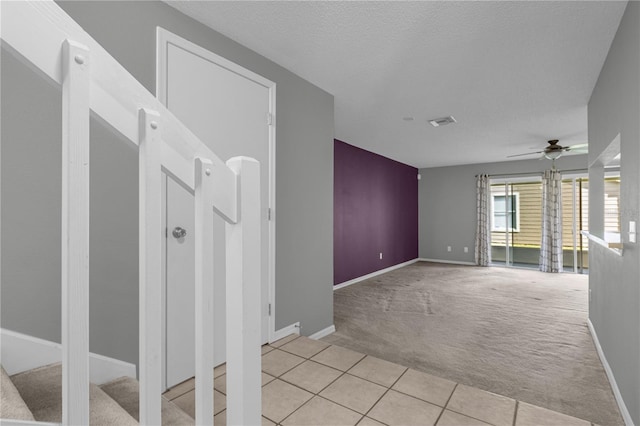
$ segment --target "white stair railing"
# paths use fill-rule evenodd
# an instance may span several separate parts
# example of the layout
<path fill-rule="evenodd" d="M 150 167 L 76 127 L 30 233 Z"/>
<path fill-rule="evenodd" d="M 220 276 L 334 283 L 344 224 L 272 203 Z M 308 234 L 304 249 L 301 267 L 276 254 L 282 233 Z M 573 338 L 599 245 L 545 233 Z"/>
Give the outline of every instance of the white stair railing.
<path fill-rule="evenodd" d="M 161 187 L 161 136 L 160 117 L 158 113 L 144 108 L 139 110 L 139 288 L 139 396 L 140 406 L 139 419 L 141 424 L 161 425 L 161 412 L 157 409 L 161 404 L 162 378 L 162 331 L 161 327 L 162 315 L 162 287 L 157 284 L 161 282 L 162 242 Z"/>
<path fill-rule="evenodd" d="M 243 157 L 232 158 L 225 164 L 57 5 L 49 1 L 1 2 L 1 38 L 4 45 L 37 72 L 62 87 L 63 124 L 62 267 L 63 424 L 89 424 L 89 292 L 89 114 L 90 110 L 139 148 L 140 302 L 139 312 L 140 342 L 139 376 L 140 380 L 140 423 L 161 424 L 161 235 L 161 170 L 167 173 L 195 193 L 196 253 L 195 263 L 196 289 L 196 424 L 213 424 L 213 213 L 226 220 L 227 282 L 227 421 L 231 424 L 259 424 L 261 412 L 260 333 L 260 275 L 260 225 L 259 162 Z M 0 420 L 1 424 L 30 424 Z"/>
<path fill-rule="evenodd" d="M 89 423 L 89 231 L 90 202 L 89 195 L 89 100 L 90 62 L 89 51 L 85 46 L 65 40 L 62 45 L 62 169 L 61 280 L 62 322 L 61 326 L 62 360 L 62 377 L 63 423 L 81 425 Z"/>

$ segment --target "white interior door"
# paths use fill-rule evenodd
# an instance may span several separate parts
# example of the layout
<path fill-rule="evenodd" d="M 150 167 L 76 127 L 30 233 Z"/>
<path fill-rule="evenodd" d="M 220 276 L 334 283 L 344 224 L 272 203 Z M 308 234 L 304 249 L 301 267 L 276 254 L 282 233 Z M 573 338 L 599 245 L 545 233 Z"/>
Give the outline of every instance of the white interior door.
<path fill-rule="evenodd" d="M 194 214 L 193 195 L 182 187 L 171 178 L 165 176 L 166 180 L 165 204 L 166 224 L 166 253 L 167 257 L 166 268 L 165 312 L 166 346 L 166 387 L 168 388 L 193 376 L 195 371 L 195 354 L 194 350 L 195 340 L 195 263 L 194 258 L 195 250 L 193 230 L 195 225 Z"/>
<path fill-rule="evenodd" d="M 262 283 L 262 341 L 266 344 L 272 324 L 269 313 L 273 275 L 273 244 L 274 222 L 270 220 L 269 209 L 273 199 L 272 153 L 275 133 L 272 126 L 275 106 L 275 84 L 264 79 L 186 41 L 165 33 L 171 40 L 159 36 L 160 49 L 163 53 L 159 59 L 159 80 L 158 95 L 171 111 L 224 161 L 239 155 L 252 157 L 260 161 L 261 175 L 262 228 L 261 232 L 262 258 L 260 266 Z M 166 269 L 166 387 L 170 387 L 194 375 L 194 341 L 193 238 L 189 238 L 189 227 L 193 227 L 193 196 L 169 178 L 167 183 L 166 204 L 168 234 Z M 223 241 L 214 241 L 215 294 L 214 361 L 216 365 L 226 361 L 225 323 L 224 246 Z M 171 235 L 175 227 L 186 228 L 187 234 L 183 242 Z M 218 219 L 214 225 L 218 230 L 225 225 Z"/>

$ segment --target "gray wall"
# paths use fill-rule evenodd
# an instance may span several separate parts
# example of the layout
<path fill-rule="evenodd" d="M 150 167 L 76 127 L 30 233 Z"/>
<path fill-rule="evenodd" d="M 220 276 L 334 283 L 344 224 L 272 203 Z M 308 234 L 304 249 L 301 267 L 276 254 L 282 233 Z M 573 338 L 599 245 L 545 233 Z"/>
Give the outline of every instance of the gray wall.
<path fill-rule="evenodd" d="M 476 185 L 475 176 L 479 174 L 497 175 L 502 174 L 541 172 L 551 167 L 551 162 L 546 160 L 542 161 L 537 159 L 514 161 L 420 169 L 421 178 L 419 185 L 419 257 L 424 258 L 451 261 L 474 262 L 474 246 L 476 227 Z M 555 162 L 559 170 L 581 169 L 587 170 L 587 155 L 573 155 L 562 157 Z M 464 246 L 469 248 L 468 254 L 463 252 Z M 452 246 L 452 251 L 447 253 L 447 246 Z"/>
<path fill-rule="evenodd" d="M 333 268 L 333 96 L 268 60 L 160 2 L 78 2 L 57 3 L 151 92 L 155 93 L 155 30 L 159 25 L 277 83 L 276 204 L 276 330 L 300 320 L 302 333 L 309 335 L 333 324 L 332 272 Z M 2 70 L 2 327 L 54 341 L 60 340 L 60 137 L 60 92 L 3 51 Z M 131 362 L 137 362 L 138 334 L 137 148 L 121 140 L 99 122 L 91 120 L 91 351 Z"/>
<path fill-rule="evenodd" d="M 640 222 L 640 3 L 631 1 L 628 5 L 588 105 L 590 151 L 589 156 L 590 169 L 590 210 L 604 211 L 604 201 L 603 186 L 592 186 L 591 183 L 602 179 L 602 169 L 597 162 L 598 157 L 616 136 L 620 133 L 621 154 L 621 206 L 623 253 L 621 257 L 594 243 L 590 244 L 590 317 L 626 405 L 635 424 L 640 424 L 640 253 L 637 243 L 628 243 L 629 220 Z M 590 230 L 602 230 L 601 216 L 590 215 Z"/>

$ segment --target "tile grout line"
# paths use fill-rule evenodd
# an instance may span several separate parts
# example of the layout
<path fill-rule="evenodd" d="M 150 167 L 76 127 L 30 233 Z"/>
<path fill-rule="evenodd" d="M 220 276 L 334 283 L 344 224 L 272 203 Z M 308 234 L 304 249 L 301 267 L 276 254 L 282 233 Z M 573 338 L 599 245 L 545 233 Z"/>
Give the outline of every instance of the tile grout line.
<path fill-rule="evenodd" d="M 283 352 L 297 356 L 305 360 L 278 376 L 274 376 L 274 380 L 272 381 L 279 380 L 283 382 L 313 395 L 313 396 L 306 401 L 301 405 L 295 409 L 279 422 L 273 422 L 279 425 L 296 412 L 304 406 L 316 396 L 321 397 L 318 393 L 311 392 L 307 389 L 301 387 L 282 378 L 286 374 L 298 367 L 307 361 L 313 362 L 323 366 L 326 365 L 312 360 L 311 358 L 324 351 L 333 345 L 329 344 L 329 346 L 314 354 L 313 354 L 308 358 L 302 357 L 296 354 L 283 350 Z M 334 368 L 336 370 L 342 372 L 336 379 L 326 386 L 321 391 L 323 390 L 341 377 L 347 373 Z M 325 398 L 322 398 L 328 401 L 333 402 Z M 353 411 L 357 413 L 355 410 L 349 409 Z M 275 351 L 279 348 L 274 348 Z M 333 367 L 326 366 L 326 367 L 331 368 Z M 274 420 L 268 419 L 272 422 Z M 298 338 L 290 340 L 292 341 Z M 350 408 L 342 406 L 348 409 Z M 288 341 L 285 345 L 289 343 Z"/>
<path fill-rule="evenodd" d="M 195 382 L 193 388 L 186 391 L 185 392 L 178 395 L 171 399 L 166 398 L 170 401 L 172 401 L 180 397 L 185 395 L 195 389 Z M 179 384 L 186 382 L 186 381 L 195 380 L 195 376 L 182 382 Z M 170 389 L 166 391 L 165 392 L 165 393 L 170 391 Z M 162 396 L 164 397 L 164 393 Z M 177 386 L 180 384 L 176 385 Z"/>
<path fill-rule="evenodd" d="M 362 414 L 350 408 L 343 405 L 330 400 L 320 395 L 320 393 L 340 378 L 347 374 L 346 371 L 342 371 L 338 369 L 334 368 L 312 360 L 311 358 L 326 350 L 333 345 L 329 344 L 329 345 L 318 352 L 305 359 L 305 361 L 313 362 L 320 365 L 333 369 L 340 372 L 341 374 L 328 384 L 319 391 L 319 392 L 315 393 L 301 387 L 293 383 L 290 383 L 281 377 L 304 363 L 304 361 L 276 378 L 284 382 L 300 389 L 313 395 L 310 399 L 304 402 L 301 406 L 297 408 L 285 417 L 280 424 L 290 417 L 296 412 L 309 403 L 313 398 L 317 396 L 317 397 L 336 404 L 357 414 Z M 362 419 L 365 416 L 358 420 L 358 424 Z"/>
<path fill-rule="evenodd" d="M 447 409 L 448 408 L 446 408 L 456 390 L 458 386 L 458 382 L 454 382 L 455 384 L 453 389 L 449 397 L 445 403 L 443 408 L 440 414 L 436 420 L 435 424 L 437 424 L 444 413 Z"/>
<path fill-rule="evenodd" d="M 405 368 L 403 372 L 390 387 L 381 384 L 365 378 L 357 376 L 349 372 L 368 357 L 376 358 L 375 356 L 358 353 L 363 355 L 357 362 L 344 371 L 316 360 L 312 359 L 316 356 L 336 345 L 329 344 L 319 351 L 307 357 L 288 351 L 282 347 L 304 336 L 298 336 L 277 348 L 272 346 L 272 350 L 266 353 L 261 355 L 262 357 L 277 349 L 288 354 L 302 358 L 304 361 L 287 370 L 278 376 L 275 376 L 274 378 L 313 395 L 312 397 L 288 415 L 283 421 L 290 417 L 294 413 L 304 406 L 315 396 L 336 404 L 346 409 L 358 414 L 362 414 L 351 408 L 322 396 L 321 393 L 334 383 L 347 374 L 351 376 L 379 386 L 386 387 L 386 389 L 384 393 L 362 417 L 358 422 L 358 423 L 362 421 L 382 398 L 391 390 L 393 390 L 401 394 L 424 402 L 441 408 L 443 409 L 435 422 L 439 421 L 445 410 L 449 410 L 453 412 L 479 421 L 486 422 L 464 413 L 461 413 L 456 410 L 448 408 L 448 406 L 457 388 L 460 383 L 455 383 L 454 389 L 444 405 L 445 406 L 441 406 L 432 402 L 418 397 L 392 388 L 406 373 L 410 368 L 399 365 Z M 310 361 L 320 365 L 340 372 L 340 375 L 330 382 L 316 393 L 288 381 L 282 378 L 283 376 L 304 363 L 306 361 Z M 519 409 L 519 400 L 514 399 L 515 403 L 514 416 L 512 425 L 515 426 Z M 173 398 L 171 401 L 183 395 L 182 394 Z M 591 421 L 592 426 L 596 425 Z M 263 386 L 261 387 L 267 386 L 270 382 Z M 262 371 L 266 374 L 272 374 Z M 343 348 L 341 346 L 336 347 Z M 495 394 L 501 396 L 503 395 Z"/>
<path fill-rule="evenodd" d="M 367 416 L 359 412 L 338 402 L 331 400 L 319 394 L 342 377 L 346 375 L 357 378 L 382 387 L 386 387 L 384 385 L 359 377 L 347 372 L 356 366 L 369 355 L 363 354 L 364 356 L 345 371 L 323 364 L 320 362 L 312 360 L 311 358 L 326 350 L 330 347 L 335 345 L 330 345 L 309 358 L 305 358 L 306 361 L 310 361 L 326 367 L 334 369 L 341 372 L 339 376 L 323 388 L 318 393 L 314 393 L 295 384 L 289 382 L 281 377 L 301 365 L 304 361 L 283 373 L 275 378 L 295 387 L 327 401 L 335 404 L 362 416 L 358 423 Z M 313 399 L 312 397 L 285 417 L 282 421 L 284 421 Z M 390 388 L 387 389 L 380 398 L 373 405 L 367 412 L 368 413 L 388 391 Z M 410 368 L 404 367 L 406 369 L 391 386 L 393 386 Z M 385 423 L 379 422 L 385 425 Z M 292 354 L 298 356 L 300 355 Z"/>
<path fill-rule="evenodd" d="M 489 425 L 493 425 L 492 424 L 487 422 L 487 421 L 477 418 L 465 413 L 462 413 L 454 409 L 448 407 L 448 405 L 450 401 L 453 396 L 453 394 L 459 385 L 468 386 L 460 383 L 456 383 L 456 386 L 445 406 L 445 410 L 451 411 L 452 412 L 484 423 Z M 476 389 L 478 388 L 473 388 Z M 484 391 L 487 392 L 489 391 Z M 512 399 L 514 398 L 509 398 Z"/>
<path fill-rule="evenodd" d="M 391 389 L 405 374 L 409 369 L 408 367 L 405 367 L 405 369 L 400 375 L 385 391 L 376 401 L 369 409 L 365 414 L 366 417 L 370 412 Z M 379 420 L 375 419 L 373 419 L 377 421 Z"/>

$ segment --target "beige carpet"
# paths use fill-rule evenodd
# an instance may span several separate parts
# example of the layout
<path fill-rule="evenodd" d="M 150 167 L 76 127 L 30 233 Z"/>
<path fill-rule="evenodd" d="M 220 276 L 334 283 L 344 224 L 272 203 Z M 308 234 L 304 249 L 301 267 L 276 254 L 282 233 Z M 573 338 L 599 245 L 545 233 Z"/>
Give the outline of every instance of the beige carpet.
<path fill-rule="evenodd" d="M 57 363 L 38 368 L 14 375 L 11 379 L 28 407 L 37 421 L 59 423 L 62 419 L 62 371 L 61 364 Z M 95 425 L 107 425 L 130 426 L 138 425 L 137 421 L 96 385 L 90 383 L 90 424 Z"/>
<path fill-rule="evenodd" d="M 588 304 L 588 277 L 571 274 L 550 274 L 520 269 L 471 267 L 420 262 L 339 290 L 334 293 L 334 313 L 337 332 L 322 340 L 414 368 L 438 376 L 500 394 L 604 425 L 624 425 L 586 324 Z"/>

